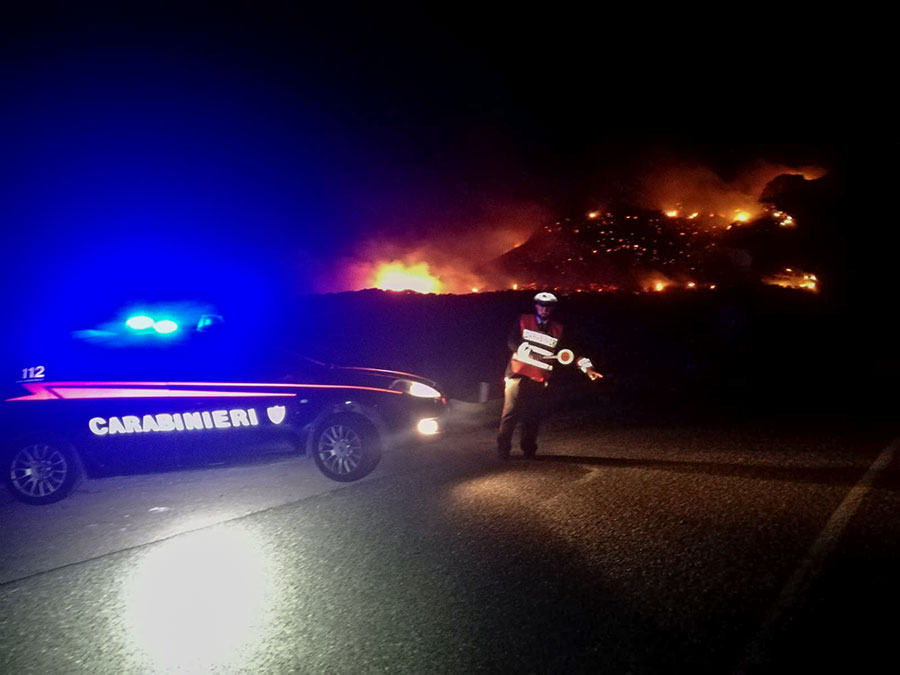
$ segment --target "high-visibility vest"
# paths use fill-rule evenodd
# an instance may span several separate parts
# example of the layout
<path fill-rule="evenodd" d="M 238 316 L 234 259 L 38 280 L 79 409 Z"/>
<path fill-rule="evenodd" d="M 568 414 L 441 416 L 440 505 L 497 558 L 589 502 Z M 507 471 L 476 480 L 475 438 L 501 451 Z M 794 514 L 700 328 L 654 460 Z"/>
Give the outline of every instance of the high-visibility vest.
<path fill-rule="evenodd" d="M 550 321 L 545 330 L 540 330 L 535 314 L 525 314 L 520 316 L 519 322 L 520 342 L 525 342 L 541 350 L 548 351 L 552 354 L 556 354 L 563 332 L 563 327 L 559 322 Z M 520 360 L 515 352 L 511 357 L 510 369 L 513 374 L 524 376 L 538 382 L 546 382 L 551 376 L 553 368 L 550 362 L 541 362 L 536 359 L 528 362 Z"/>

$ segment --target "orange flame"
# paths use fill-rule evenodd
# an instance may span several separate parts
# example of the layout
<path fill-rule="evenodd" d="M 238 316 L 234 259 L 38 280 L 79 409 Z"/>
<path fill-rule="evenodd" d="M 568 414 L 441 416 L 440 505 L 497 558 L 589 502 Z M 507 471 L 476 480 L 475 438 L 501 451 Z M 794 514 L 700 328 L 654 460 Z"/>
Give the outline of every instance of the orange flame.
<path fill-rule="evenodd" d="M 444 287 L 441 281 L 430 273 L 428 264 L 423 262 L 410 265 L 406 265 L 399 261 L 381 262 L 376 267 L 372 284 L 376 288 L 383 290 L 399 291 L 410 290 L 421 293 L 440 293 Z"/>
<path fill-rule="evenodd" d="M 813 292 L 818 292 L 818 278 L 815 274 L 811 274 L 789 268 L 785 268 L 783 272 L 775 274 L 771 276 L 763 278 L 764 283 L 788 288 L 801 289 Z"/>

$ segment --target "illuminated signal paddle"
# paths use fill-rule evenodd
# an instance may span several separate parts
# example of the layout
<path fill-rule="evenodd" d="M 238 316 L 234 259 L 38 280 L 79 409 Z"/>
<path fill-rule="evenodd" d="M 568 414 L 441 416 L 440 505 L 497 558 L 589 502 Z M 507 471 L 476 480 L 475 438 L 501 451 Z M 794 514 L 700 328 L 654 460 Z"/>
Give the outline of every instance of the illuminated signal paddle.
<path fill-rule="evenodd" d="M 575 356 L 573 351 L 569 349 L 563 349 L 554 355 L 549 351 L 526 342 L 523 342 L 519 347 L 515 356 L 520 361 L 548 369 L 551 367 L 545 364 L 548 361 L 556 361 L 563 365 L 570 365 L 574 360 Z"/>
<path fill-rule="evenodd" d="M 562 365 L 570 365 L 574 360 L 575 356 L 573 351 L 569 349 L 561 349 L 555 356 L 550 358 L 554 358 Z"/>

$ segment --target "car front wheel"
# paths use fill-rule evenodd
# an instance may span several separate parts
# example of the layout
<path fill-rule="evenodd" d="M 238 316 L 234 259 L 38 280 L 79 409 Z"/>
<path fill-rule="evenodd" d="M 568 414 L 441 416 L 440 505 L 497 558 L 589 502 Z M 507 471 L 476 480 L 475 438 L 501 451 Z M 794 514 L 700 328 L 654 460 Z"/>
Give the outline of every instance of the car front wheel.
<path fill-rule="evenodd" d="M 83 473 L 79 459 L 74 449 L 67 443 L 54 439 L 35 439 L 21 442 L 12 447 L 12 451 L 4 455 L 6 459 L 3 465 L 6 486 L 14 497 L 23 502 L 31 504 L 49 504 L 63 499 L 69 495 L 81 480 Z"/>
<path fill-rule="evenodd" d="M 369 474 L 377 466 L 381 455 L 379 438 L 376 430 L 364 417 L 346 414 L 329 417 L 318 429 L 314 438 L 313 451 L 317 466 L 330 479 L 343 482 L 359 480 Z"/>

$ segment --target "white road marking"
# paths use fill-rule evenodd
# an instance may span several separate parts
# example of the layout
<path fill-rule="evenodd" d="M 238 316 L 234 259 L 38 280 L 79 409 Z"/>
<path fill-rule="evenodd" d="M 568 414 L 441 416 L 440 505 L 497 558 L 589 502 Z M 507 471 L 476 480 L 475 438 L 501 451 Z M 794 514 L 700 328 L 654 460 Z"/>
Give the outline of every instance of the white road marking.
<path fill-rule="evenodd" d="M 762 659 L 767 656 L 778 627 L 786 613 L 798 604 L 807 593 L 820 573 L 828 557 L 834 550 L 844 530 L 866 495 L 871 489 L 878 475 L 890 465 L 900 445 L 900 436 L 883 449 L 863 476 L 834 511 L 817 538 L 809 549 L 769 610 L 759 630 L 744 650 L 743 657 L 733 672 L 743 673 L 762 663 Z"/>

